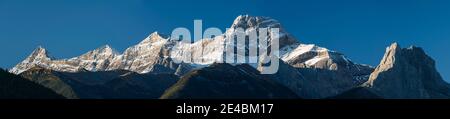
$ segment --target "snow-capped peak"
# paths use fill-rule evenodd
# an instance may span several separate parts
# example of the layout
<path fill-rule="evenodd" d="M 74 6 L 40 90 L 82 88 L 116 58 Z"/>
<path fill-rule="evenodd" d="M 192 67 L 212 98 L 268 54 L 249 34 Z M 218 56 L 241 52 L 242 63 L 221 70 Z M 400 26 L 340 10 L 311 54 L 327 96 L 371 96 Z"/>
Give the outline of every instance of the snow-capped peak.
<path fill-rule="evenodd" d="M 107 51 L 111 50 L 112 52 L 112 48 L 107 44 L 108 45 L 104 45 L 98 48 L 100 50 L 109 50 Z"/>
<path fill-rule="evenodd" d="M 47 50 L 41 46 L 38 46 L 27 59 L 31 61 L 40 60 L 50 60 Z"/>
<path fill-rule="evenodd" d="M 117 52 L 108 45 L 104 45 L 94 50 L 88 52 L 80 56 L 72 58 L 68 60 L 56 61 L 52 61 L 55 62 L 59 62 L 65 64 L 60 66 L 68 66 L 70 70 L 68 71 L 78 71 L 78 69 L 82 69 L 92 71 L 97 71 L 106 69 L 111 61 L 117 56 L 120 54 Z M 66 71 L 66 69 L 62 69 L 62 71 Z M 57 69 L 61 68 L 62 67 L 57 67 Z M 75 65 L 70 65 L 72 64 L 77 64 Z"/>
<path fill-rule="evenodd" d="M 320 47 L 313 44 L 300 44 L 296 46 L 294 45 L 288 47 L 282 48 L 281 51 L 286 52 L 281 57 L 283 61 L 294 67 L 299 68 L 314 68 L 332 70 L 343 72 L 346 72 L 352 75 L 356 82 L 361 83 L 368 79 L 367 75 L 373 71 L 373 67 L 367 65 L 363 65 L 355 63 L 342 54 L 338 52 L 326 49 L 327 48 Z"/>
<path fill-rule="evenodd" d="M 279 22 L 276 20 L 269 17 L 264 17 L 244 15 L 239 15 L 234 21 L 231 27 L 232 28 L 245 28 L 243 29 L 252 28 L 279 28 L 281 27 Z"/>
<path fill-rule="evenodd" d="M 156 32 L 151 33 L 149 36 L 139 43 L 140 44 L 147 44 L 156 42 L 164 40 L 168 39 L 166 38 L 168 37 L 161 34 L 156 31 Z"/>
<path fill-rule="evenodd" d="M 165 39 L 165 36 L 160 33 L 157 31 L 156 31 L 152 33 L 147 37 L 152 38 L 152 37 L 155 38 L 160 38 Z"/>
<path fill-rule="evenodd" d="M 254 16 L 244 15 L 239 15 L 234 21 L 230 28 L 226 31 L 225 35 L 228 36 L 232 36 L 237 33 L 236 29 L 240 28 L 244 29 L 246 34 L 252 32 L 250 31 L 254 31 L 258 32 L 261 28 L 268 28 L 268 31 L 271 32 L 274 28 L 278 28 L 279 34 L 278 33 L 279 44 L 280 48 L 290 45 L 299 43 L 299 41 L 293 37 L 293 36 L 286 32 L 280 23 L 276 20 L 269 17 Z M 271 42 L 271 40 L 275 38 L 273 37 L 269 34 L 268 38 L 269 37 L 268 41 Z"/>
<path fill-rule="evenodd" d="M 104 45 L 94 50 L 88 52 L 84 54 L 79 57 L 73 58 L 74 59 L 89 60 L 100 59 L 104 60 L 106 59 L 115 57 L 115 56 L 120 54 L 117 52 L 112 48 L 108 45 Z"/>
<path fill-rule="evenodd" d="M 35 66 L 35 64 L 45 64 L 53 59 L 49 58 L 48 53 L 46 49 L 40 46 L 38 46 L 27 58 L 20 63 L 18 64 L 9 71 L 16 74 L 18 74 L 31 68 Z"/>
<path fill-rule="evenodd" d="M 104 53 L 113 54 L 118 55 L 119 53 L 109 45 L 107 45 L 109 44 L 105 45 L 96 49 L 96 51 L 98 51 Z"/>
<path fill-rule="evenodd" d="M 40 50 L 47 50 L 41 46 L 39 46 L 33 51 Z"/>

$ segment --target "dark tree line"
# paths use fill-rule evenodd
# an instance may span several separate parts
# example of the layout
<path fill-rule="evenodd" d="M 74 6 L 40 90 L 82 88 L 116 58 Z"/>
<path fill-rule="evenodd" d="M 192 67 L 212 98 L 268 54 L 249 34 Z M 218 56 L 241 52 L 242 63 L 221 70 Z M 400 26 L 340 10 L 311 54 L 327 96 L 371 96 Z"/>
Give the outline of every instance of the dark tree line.
<path fill-rule="evenodd" d="M 0 69 L 0 99 L 60 99 L 64 98 L 53 91 L 47 88 L 28 80 L 23 78 L 20 76 L 10 73 L 4 69 Z"/>

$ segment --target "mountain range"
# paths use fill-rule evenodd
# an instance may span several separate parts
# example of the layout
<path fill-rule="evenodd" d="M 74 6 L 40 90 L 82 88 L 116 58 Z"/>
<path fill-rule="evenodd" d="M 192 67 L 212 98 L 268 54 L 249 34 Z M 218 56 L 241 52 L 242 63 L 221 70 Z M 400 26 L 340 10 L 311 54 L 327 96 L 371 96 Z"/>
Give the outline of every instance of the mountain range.
<path fill-rule="evenodd" d="M 311 99 L 334 98 L 376 98 L 399 99 L 417 99 L 450 98 L 450 85 L 442 79 L 435 67 L 435 62 L 420 47 L 401 48 L 396 42 L 388 47 L 384 57 L 378 66 L 374 67 L 354 62 L 342 53 L 312 44 L 306 44 L 302 43 L 286 31 L 278 21 L 267 17 L 257 17 L 246 15 L 241 15 L 236 18 L 229 29 L 223 34 L 211 38 L 207 38 L 188 44 L 170 38 L 157 32 L 152 33 L 138 44 L 130 47 L 121 53 L 106 45 L 76 57 L 67 59 L 56 59 L 51 57 L 46 49 L 42 47 L 37 48 L 25 59 L 8 71 L 52 90 L 57 93 L 67 98 L 74 99 L 100 99 L 123 98 L 165 99 L 228 98 L 292 98 Z M 224 57 L 224 51 L 223 46 L 227 44 L 225 38 L 233 37 L 238 31 L 232 28 L 245 28 L 245 33 L 262 28 L 279 28 L 280 33 L 278 37 L 280 44 L 279 68 L 276 74 L 260 74 L 264 69 L 261 63 L 251 64 L 233 64 L 219 63 Z M 182 56 L 186 53 L 190 53 L 194 57 L 201 58 L 201 62 L 189 63 L 189 58 Z M 269 35 L 269 43 L 275 37 Z M 185 62 L 176 64 L 175 60 Z"/>

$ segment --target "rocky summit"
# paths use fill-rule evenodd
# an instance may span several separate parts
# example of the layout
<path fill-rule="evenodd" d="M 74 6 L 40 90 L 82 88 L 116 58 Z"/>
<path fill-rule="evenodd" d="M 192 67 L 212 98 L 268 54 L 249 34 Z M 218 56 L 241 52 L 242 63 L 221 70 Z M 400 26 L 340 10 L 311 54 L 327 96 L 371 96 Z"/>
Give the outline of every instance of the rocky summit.
<path fill-rule="evenodd" d="M 438 72 L 435 67 L 435 61 L 425 53 L 423 49 L 418 47 L 412 46 L 408 48 L 401 48 L 398 43 L 394 43 L 386 49 L 386 53 L 378 66 L 375 70 L 370 76 L 369 80 L 363 85 L 369 88 L 379 95 L 385 98 L 402 99 L 417 99 L 440 98 L 450 98 L 450 85 L 444 81 Z"/>

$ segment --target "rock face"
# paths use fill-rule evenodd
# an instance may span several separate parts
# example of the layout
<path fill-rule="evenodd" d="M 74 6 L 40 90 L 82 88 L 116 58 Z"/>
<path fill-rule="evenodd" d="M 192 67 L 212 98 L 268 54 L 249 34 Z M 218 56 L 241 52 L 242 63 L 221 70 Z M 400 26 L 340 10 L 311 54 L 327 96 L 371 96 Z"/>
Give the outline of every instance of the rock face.
<path fill-rule="evenodd" d="M 443 80 L 440 75 L 437 71 L 435 67 L 435 63 L 433 59 L 427 55 L 422 49 L 418 47 L 412 46 L 408 48 L 401 48 L 396 42 L 386 49 L 386 52 L 382 60 L 379 65 L 371 75 L 369 79 L 363 86 L 368 87 L 376 93 L 381 96 L 385 98 L 402 99 L 416 99 L 439 98 L 450 98 L 450 85 Z"/>
<path fill-rule="evenodd" d="M 278 35 L 279 40 L 280 48 L 290 45 L 299 43 L 300 42 L 296 39 L 286 31 L 278 21 L 269 17 L 257 17 L 246 15 L 239 15 L 234 21 L 232 25 L 225 35 L 228 37 L 230 37 L 237 33 L 236 29 L 241 28 L 245 30 L 245 32 L 247 36 L 250 31 L 255 31 L 259 32 L 259 28 L 277 28 L 279 29 L 279 37 Z M 271 38 L 275 37 L 270 34 L 268 34 L 268 42 L 271 42 Z M 270 33 L 270 29 L 268 29 L 269 31 Z"/>
<path fill-rule="evenodd" d="M 277 73 L 268 75 L 264 75 L 268 80 L 272 80 L 281 84 L 289 88 L 299 96 L 306 99 L 317 99 L 324 98 L 332 96 L 337 95 L 354 87 L 360 85 L 353 82 L 352 74 L 347 74 L 339 72 L 335 70 L 331 70 L 316 68 L 296 68 L 282 61 L 279 61 L 279 68 Z M 262 69 L 258 68 L 260 70 Z"/>
<path fill-rule="evenodd" d="M 349 75 L 353 78 L 353 82 L 358 85 L 359 85 L 367 81 L 371 72 L 375 69 L 370 66 L 356 63 L 353 62 L 341 53 L 335 51 L 329 50 L 325 48 L 314 45 L 303 44 L 293 45 L 281 49 L 282 52 L 287 51 L 291 51 L 285 54 L 280 58 L 288 64 L 296 68 L 307 68 L 314 69 L 329 70 L 337 73 L 341 73 L 343 75 Z"/>
<path fill-rule="evenodd" d="M 173 62 L 170 58 L 167 52 L 170 48 L 175 42 L 170 41 L 169 38 L 159 34 L 158 32 L 154 32 L 148 37 L 142 41 L 140 43 L 125 50 L 123 54 L 115 57 L 113 61 L 107 70 L 111 70 L 122 69 L 136 72 L 141 73 L 146 73 L 154 71 L 158 65 L 163 66 L 171 70 L 164 70 L 168 72 L 174 73 L 178 66 L 178 65 Z"/>
<path fill-rule="evenodd" d="M 73 58 L 68 60 L 67 62 L 69 62 L 73 64 L 78 64 L 75 66 L 91 71 L 95 71 L 108 68 L 113 59 L 114 58 L 119 55 L 119 53 L 112 49 L 109 45 L 105 45 L 105 46 L 100 47 L 92 51 L 90 51 L 78 57 Z"/>
<path fill-rule="evenodd" d="M 296 94 L 291 91 L 287 88 L 275 82 L 270 80 L 266 80 L 260 75 L 258 71 L 249 65 L 245 64 L 241 65 L 233 66 L 229 64 L 212 64 L 211 66 L 207 67 L 197 70 L 192 71 L 181 78 L 178 82 L 168 89 L 164 93 L 161 98 L 164 99 L 271 99 L 282 98 L 280 99 L 289 98 L 298 98 Z"/>

